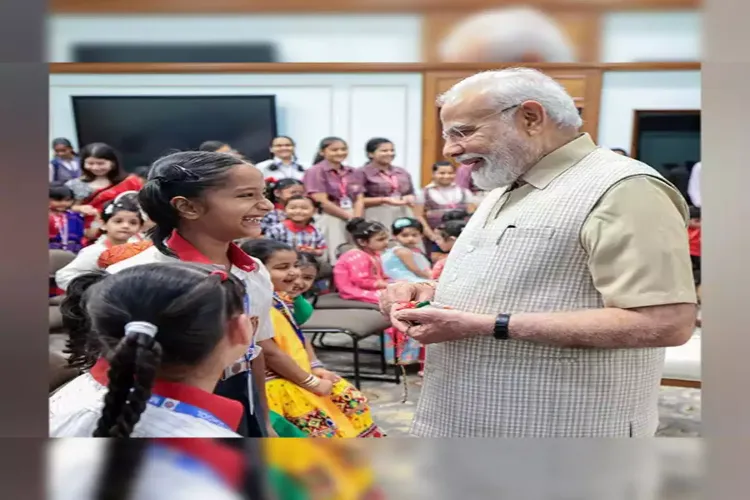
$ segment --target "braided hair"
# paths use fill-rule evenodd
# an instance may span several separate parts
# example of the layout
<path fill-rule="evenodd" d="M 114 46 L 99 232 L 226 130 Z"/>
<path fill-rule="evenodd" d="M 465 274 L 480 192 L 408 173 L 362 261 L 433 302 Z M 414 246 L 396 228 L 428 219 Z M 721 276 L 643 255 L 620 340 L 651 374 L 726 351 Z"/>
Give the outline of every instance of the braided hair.
<path fill-rule="evenodd" d="M 182 263 L 157 263 L 133 267 L 113 275 L 102 272 L 83 275 L 71 282 L 70 294 L 66 299 L 62 318 L 77 329 L 69 344 L 74 366 L 89 366 L 101 356 L 109 361 L 108 384 L 101 415 L 93 437 L 129 437 L 145 410 L 158 372 L 170 373 L 172 378 L 179 378 L 185 369 L 200 365 L 211 355 L 225 334 L 227 320 L 243 313 L 244 286 L 239 280 L 226 273 L 215 271 L 216 267 Z"/>

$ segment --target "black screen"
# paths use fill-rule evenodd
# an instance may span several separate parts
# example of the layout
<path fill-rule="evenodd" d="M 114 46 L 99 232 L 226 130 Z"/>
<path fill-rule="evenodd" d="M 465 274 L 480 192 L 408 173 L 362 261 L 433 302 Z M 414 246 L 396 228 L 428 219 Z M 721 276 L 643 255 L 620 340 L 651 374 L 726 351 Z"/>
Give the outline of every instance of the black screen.
<path fill-rule="evenodd" d="M 203 141 L 214 140 L 228 143 L 254 163 L 269 158 L 269 145 L 277 133 L 276 121 L 275 96 L 270 95 L 254 96 L 77 96 L 72 98 L 78 142 L 81 147 L 92 142 L 105 142 L 120 152 L 125 169 L 130 171 L 135 167 L 149 165 L 160 156 L 178 150 L 196 150 Z"/>
<path fill-rule="evenodd" d="M 247 44 L 94 44 L 79 44 L 73 48 L 73 62 L 94 63 L 242 63 L 265 63 L 278 62 L 277 49 L 272 43 L 249 43 Z"/>

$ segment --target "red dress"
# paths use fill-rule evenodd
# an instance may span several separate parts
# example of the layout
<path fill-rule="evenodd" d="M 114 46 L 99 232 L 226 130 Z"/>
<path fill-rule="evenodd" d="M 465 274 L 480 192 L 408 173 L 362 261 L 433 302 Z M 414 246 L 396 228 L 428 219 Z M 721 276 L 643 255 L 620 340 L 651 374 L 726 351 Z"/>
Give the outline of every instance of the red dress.
<path fill-rule="evenodd" d="M 689 227 L 688 230 L 690 253 L 691 256 L 701 256 L 701 227 Z"/>
<path fill-rule="evenodd" d="M 89 205 L 96 209 L 100 214 L 107 203 L 114 200 L 119 195 L 128 191 L 138 191 L 143 187 L 143 183 L 142 179 L 134 175 L 129 175 L 119 183 L 94 191 L 92 194 L 82 201 L 82 205 Z M 92 216 L 85 216 L 85 229 L 89 229 L 96 218 Z M 99 234 L 95 237 L 90 239 L 89 242 L 93 242 L 98 238 Z"/>

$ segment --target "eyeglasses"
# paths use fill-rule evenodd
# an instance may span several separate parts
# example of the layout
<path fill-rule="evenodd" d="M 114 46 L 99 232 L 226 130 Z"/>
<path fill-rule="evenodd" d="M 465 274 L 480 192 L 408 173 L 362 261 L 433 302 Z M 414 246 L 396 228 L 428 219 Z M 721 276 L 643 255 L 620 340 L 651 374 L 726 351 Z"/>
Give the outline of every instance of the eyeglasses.
<path fill-rule="evenodd" d="M 477 131 L 482 126 L 470 126 L 458 126 L 452 127 L 442 132 L 442 138 L 446 141 L 462 141 Z M 522 104 L 515 104 L 494 112 L 493 112 L 477 121 L 482 122 L 492 117 L 496 116 L 520 106 Z"/>

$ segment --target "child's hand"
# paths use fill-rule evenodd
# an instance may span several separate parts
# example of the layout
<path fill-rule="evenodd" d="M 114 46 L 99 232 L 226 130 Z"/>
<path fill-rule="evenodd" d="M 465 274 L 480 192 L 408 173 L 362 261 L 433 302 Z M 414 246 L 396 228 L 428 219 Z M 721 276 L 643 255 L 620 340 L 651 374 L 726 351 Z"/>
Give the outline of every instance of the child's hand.
<path fill-rule="evenodd" d="M 389 283 L 383 280 L 379 280 L 375 282 L 374 286 L 379 289 L 382 289 L 387 288 L 388 284 Z"/>
<path fill-rule="evenodd" d="M 80 205 L 72 208 L 72 210 L 77 212 L 85 216 L 89 216 L 98 217 L 99 213 L 93 206 L 87 205 Z"/>
<path fill-rule="evenodd" d="M 320 381 L 318 385 L 312 388 L 308 389 L 312 393 L 319 396 L 326 396 L 330 395 L 333 387 L 333 383 L 329 380 L 324 379 L 320 379 Z"/>
<path fill-rule="evenodd" d="M 312 370 L 312 373 L 323 380 L 327 380 L 335 384 L 342 378 L 335 373 L 327 370 L 323 368 L 316 368 Z"/>

